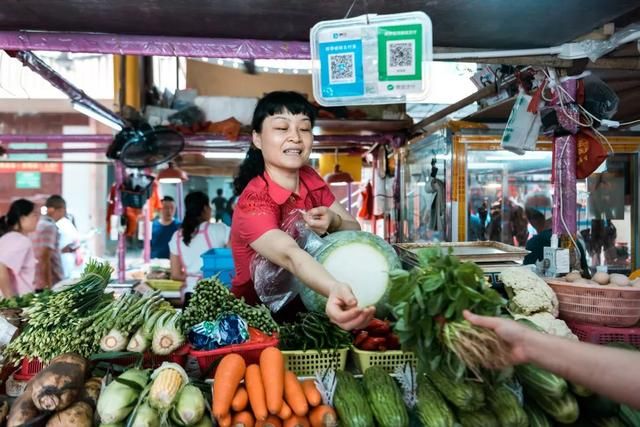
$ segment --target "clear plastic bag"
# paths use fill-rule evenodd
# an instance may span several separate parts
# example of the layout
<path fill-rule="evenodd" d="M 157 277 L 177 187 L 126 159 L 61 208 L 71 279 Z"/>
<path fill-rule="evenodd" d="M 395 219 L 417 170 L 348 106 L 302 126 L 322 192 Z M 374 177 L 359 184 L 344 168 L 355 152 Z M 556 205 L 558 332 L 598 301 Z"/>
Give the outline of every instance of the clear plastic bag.
<path fill-rule="evenodd" d="M 291 273 L 260 255 L 256 253 L 252 261 L 250 270 L 256 292 L 260 300 L 273 312 L 277 312 L 290 302 L 299 294 L 300 284 Z M 300 247 L 313 256 L 320 252 L 326 245 L 323 239 L 307 227 L 304 217 L 304 210 L 293 210 L 283 221 L 281 229 L 294 239 Z"/>

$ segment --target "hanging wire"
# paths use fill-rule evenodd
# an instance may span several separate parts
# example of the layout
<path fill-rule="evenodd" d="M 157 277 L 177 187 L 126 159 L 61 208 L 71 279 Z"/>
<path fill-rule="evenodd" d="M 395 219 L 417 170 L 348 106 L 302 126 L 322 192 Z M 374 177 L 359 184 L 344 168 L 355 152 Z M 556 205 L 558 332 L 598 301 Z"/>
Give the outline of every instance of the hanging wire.
<path fill-rule="evenodd" d="M 358 0 L 353 0 L 343 19 L 347 19 L 350 15 L 354 7 Z M 365 16 L 366 20 L 366 24 L 369 25 L 370 23 L 368 13 L 368 0 L 363 0 L 364 2 Z"/>

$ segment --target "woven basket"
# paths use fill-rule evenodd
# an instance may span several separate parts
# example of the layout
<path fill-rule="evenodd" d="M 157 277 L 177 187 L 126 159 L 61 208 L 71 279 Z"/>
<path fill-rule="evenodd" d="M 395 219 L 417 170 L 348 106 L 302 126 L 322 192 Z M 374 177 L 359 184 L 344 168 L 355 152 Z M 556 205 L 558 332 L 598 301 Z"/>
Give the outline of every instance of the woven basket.
<path fill-rule="evenodd" d="M 560 315 L 563 319 L 614 327 L 627 327 L 635 325 L 640 319 L 640 288 L 612 286 L 610 285 L 604 286 L 563 282 L 555 280 L 547 280 L 547 282 L 557 295 L 560 305 L 559 309 Z"/>

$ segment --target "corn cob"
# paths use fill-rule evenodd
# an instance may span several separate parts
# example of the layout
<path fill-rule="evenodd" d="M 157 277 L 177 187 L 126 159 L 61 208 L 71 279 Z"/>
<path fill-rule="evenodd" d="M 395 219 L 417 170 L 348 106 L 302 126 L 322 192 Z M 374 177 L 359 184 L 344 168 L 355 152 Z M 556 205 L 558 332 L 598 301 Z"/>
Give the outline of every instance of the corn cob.
<path fill-rule="evenodd" d="M 168 410 L 173 404 L 182 388 L 188 381 L 187 375 L 183 368 L 176 364 L 164 362 L 162 366 L 155 371 L 152 375 L 153 382 L 149 392 L 149 403 L 153 408 L 164 411 Z"/>

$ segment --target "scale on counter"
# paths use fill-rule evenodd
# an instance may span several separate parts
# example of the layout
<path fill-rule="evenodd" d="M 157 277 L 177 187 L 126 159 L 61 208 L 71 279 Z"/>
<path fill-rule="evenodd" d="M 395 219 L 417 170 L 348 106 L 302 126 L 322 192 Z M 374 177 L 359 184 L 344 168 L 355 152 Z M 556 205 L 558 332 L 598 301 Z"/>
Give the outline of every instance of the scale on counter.
<path fill-rule="evenodd" d="M 440 248 L 444 251 L 452 250 L 452 254 L 457 257 L 462 261 L 468 261 L 475 262 L 485 273 L 485 275 L 494 288 L 503 288 L 502 284 L 499 279 L 500 274 L 507 268 L 520 267 L 525 257 L 529 252 L 528 250 L 505 244 L 499 242 L 487 241 L 481 241 L 479 242 L 452 242 L 430 243 L 409 243 L 395 244 L 394 247 L 401 259 L 404 268 L 411 268 L 418 265 L 419 261 L 416 252 L 422 249 L 433 248 Z"/>

